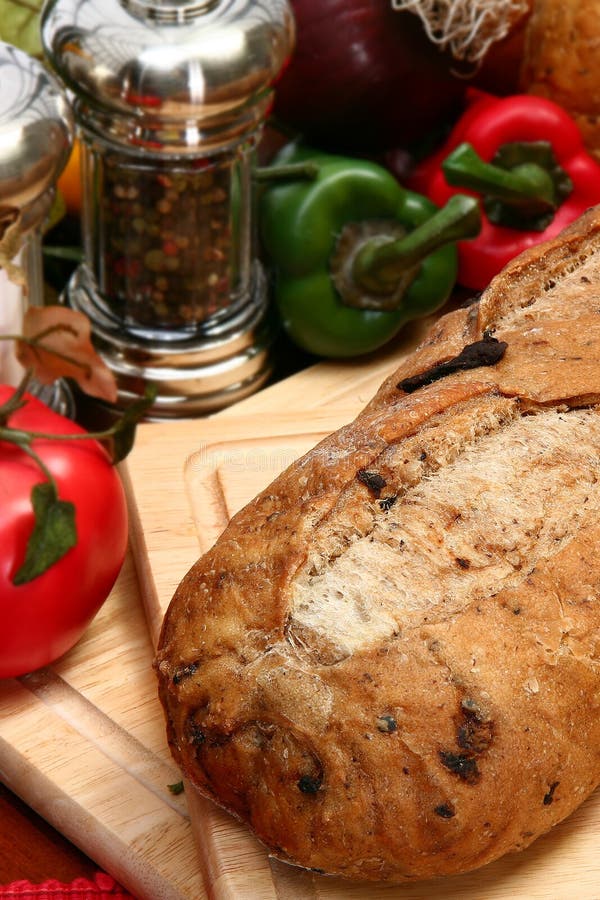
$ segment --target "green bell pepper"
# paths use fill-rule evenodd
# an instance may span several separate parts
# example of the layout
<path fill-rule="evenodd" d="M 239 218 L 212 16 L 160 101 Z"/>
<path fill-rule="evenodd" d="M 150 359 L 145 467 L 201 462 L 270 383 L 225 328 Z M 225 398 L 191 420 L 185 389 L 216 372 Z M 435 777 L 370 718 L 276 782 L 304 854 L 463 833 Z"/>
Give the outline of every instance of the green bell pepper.
<path fill-rule="evenodd" d="M 320 153 L 294 143 L 284 148 L 274 160 L 271 180 L 268 170 L 260 173 L 263 184 L 260 202 L 259 219 L 263 251 L 273 277 L 273 289 L 283 326 L 293 341 L 306 351 L 324 357 L 349 357 L 370 352 L 388 342 L 406 322 L 434 312 L 446 302 L 457 280 L 457 240 L 477 235 L 481 220 L 477 199 L 461 195 L 441 210 L 426 198 L 403 188 L 388 170 L 372 162 Z M 292 174 L 303 162 L 308 164 L 305 176 Z M 285 166 L 290 165 L 290 178 L 281 177 Z"/>

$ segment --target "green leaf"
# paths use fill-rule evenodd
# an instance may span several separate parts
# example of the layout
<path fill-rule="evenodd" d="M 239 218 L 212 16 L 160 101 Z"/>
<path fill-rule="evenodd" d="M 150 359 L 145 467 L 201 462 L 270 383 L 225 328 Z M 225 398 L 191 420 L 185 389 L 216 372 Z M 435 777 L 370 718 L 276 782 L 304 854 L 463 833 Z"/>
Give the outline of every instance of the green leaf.
<path fill-rule="evenodd" d="M 170 792 L 174 795 L 178 795 L 184 792 L 184 787 L 183 780 L 175 783 L 166 785 Z"/>
<path fill-rule="evenodd" d="M 132 449 L 135 439 L 136 426 L 153 404 L 156 397 L 156 385 L 147 385 L 144 396 L 127 407 L 123 414 L 113 427 L 112 434 L 106 443 L 114 463 L 122 461 Z"/>
<path fill-rule="evenodd" d="M 35 520 L 35 524 L 26 548 L 25 560 L 13 579 L 15 586 L 23 585 L 42 574 L 68 552 L 77 542 L 75 519 L 75 507 L 73 503 L 59 499 L 54 485 L 49 482 L 44 482 L 33 486 L 31 497 Z"/>
<path fill-rule="evenodd" d="M 43 0 L 0 0 L 0 40 L 11 44 L 35 57 L 41 58 L 42 54 L 40 31 L 40 11 L 43 5 Z"/>

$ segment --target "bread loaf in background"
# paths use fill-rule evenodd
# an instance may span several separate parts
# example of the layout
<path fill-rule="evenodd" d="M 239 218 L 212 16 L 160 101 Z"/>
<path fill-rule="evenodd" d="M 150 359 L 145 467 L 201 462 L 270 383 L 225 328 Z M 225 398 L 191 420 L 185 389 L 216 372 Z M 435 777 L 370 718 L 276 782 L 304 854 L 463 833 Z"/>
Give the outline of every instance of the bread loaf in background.
<path fill-rule="evenodd" d="M 510 263 L 475 304 L 442 317 L 416 352 L 389 378 L 359 417 L 291 466 L 233 519 L 216 544 L 184 577 L 166 615 L 155 662 L 170 744 L 181 769 L 198 790 L 246 822 L 275 856 L 301 866 L 356 879 L 400 881 L 467 871 L 529 844 L 576 808 L 600 783 L 600 341 L 600 210 L 594 208 L 554 241 L 537 246 Z M 481 354 L 474 369 L 447 365 L 469 344 Z"/>
<path fill-rule="evenodd" d="M 600 41 L 600 0 L 534 0 L 531 13 L 525 26 L 519 79 L 522 90 L 551 99 L 566 109 L 579 127 L 586 147 L 596 158 L 600 160 L 600 68 L 598 60 Z"/>

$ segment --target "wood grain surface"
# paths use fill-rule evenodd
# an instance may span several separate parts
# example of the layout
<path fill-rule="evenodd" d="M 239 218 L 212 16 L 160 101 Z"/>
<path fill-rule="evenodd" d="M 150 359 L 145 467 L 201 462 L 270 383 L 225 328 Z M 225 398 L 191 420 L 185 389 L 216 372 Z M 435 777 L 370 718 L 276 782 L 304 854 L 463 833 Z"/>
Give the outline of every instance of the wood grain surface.
<path fill-rule="evenodd" d="M 0 681 L 0 769 L 4 784 L 64 836 L 137 897 L 158 900 L 203 900 L 204 890 L 184 795 L 174 796 L 169 787 L 181 778 L 171 761 L 165 738 L 163 719 L 157 703 L 150 642 L 140 598 L 135 568 L 129 555 L 112 594 L 78 645 L 57 663 L 28 676 Z"/>

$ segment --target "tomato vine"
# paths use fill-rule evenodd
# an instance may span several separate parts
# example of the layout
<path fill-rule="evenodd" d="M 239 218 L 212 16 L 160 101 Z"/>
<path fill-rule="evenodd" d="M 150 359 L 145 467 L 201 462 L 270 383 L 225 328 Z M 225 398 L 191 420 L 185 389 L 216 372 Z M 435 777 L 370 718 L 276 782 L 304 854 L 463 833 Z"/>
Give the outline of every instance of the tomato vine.
<path fill-rule="evenodd" d="M 77 543 L 75 505 L 61 499 L 57 482 L 51 471 L 35 448 L 34 443 L 41 440 L 63 441 L 94 440 L 104 444 L 114 465 L 125 458 L 133 446 L 136 426 L 154 401 L 154 393 L 150 388 L 144 397 L 132 404 L 110 427 L 95 432 L 61 433 L 19 428 L 11 424 L 11 417 L 28 403 L 27 391 L 34 381 L 36 370 L 32 367 L 25 370 L 21 381 L 15 391 L 0 406 L 0 441 L 15 445 L 37 465 L 45 480 L 32 486 L 31 503 L 34 515 L 34 525 L 28 540 L 24 560 L 13 578 L 13 585 L 21 585 L 38 577 L 59 560 Z M 49 324 L 33 335 L 0 335 L 1 340 L 12 340 L 27 347 L 44 371 L 43 359 L 47 353 L 69 371 L 79 371 L 84 382 L 90 379 L 94 365 L 99 365 L 95 352 L 81 359 L 56 347 L 49 347 L 47 341 L 50 336 L 69 334 L 78 338 L 78 330 L 68 323 Z"/>

